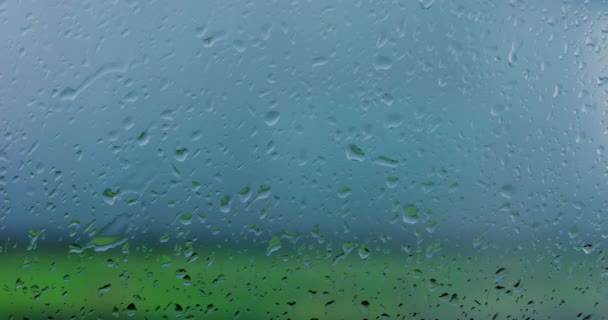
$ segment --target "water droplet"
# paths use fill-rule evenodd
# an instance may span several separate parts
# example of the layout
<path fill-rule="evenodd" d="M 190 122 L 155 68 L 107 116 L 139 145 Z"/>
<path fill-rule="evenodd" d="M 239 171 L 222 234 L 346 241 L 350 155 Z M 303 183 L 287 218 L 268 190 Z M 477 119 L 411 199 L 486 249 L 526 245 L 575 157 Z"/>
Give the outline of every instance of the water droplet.
<path fill-rule="evenodd" d="M 490 112 L 492 116 L 497 117 L 501 115 L 507 108 L 506 106 L 501 104 L 497 104 L 497 105 L 492 106 Z"/>
<path fill-rule="evenodd" d="M 129 228 L 130 216 L 127 214 L 122 214 L 117 216 L 100 230 L 98 235 L 93 238 L 86 246 L 86 248 L 91 248 L 95 251 L 106 251 L 110 249 L 115 248 L 126 243 L 128 239 L 127 234 Z"/>
<path fill-rule="evenodd" d="M 189 225 L 193 222 L 192 221 L 193 214 L 188 212 L 189 213 L 184 213 L 179 216 L 179 220 L 182 225 Z"/>
<path fill-rule="evenodd" d="M 216 32 L 215 34 L 205 37 L 202 40 L 203 45 L 205 48 L 209 48 L 213 47 L 216 43 L 222 40 L 224 40 L 225 36 L 225 32 Z"/>
<path fill-rule="evenodd" d="M 134 303 L 130 303 L 127 307 L 126 309 L 128 314 L 128 316 L 134 316 L 136 313 L 137 308 L 136 307 Z"/>
<path fill-rule="evenodd" d="M 403 120 L 401 115 L 397 113 L 390 113 L 392 114 L 388 114 L 386 118 L 384 123 L 384 127 L 387 129 L 396 128 L 400 127 L 402 124 Z"/>
<path fill-rule="evenodd" d="M 419 219 L 419 214 L 418 216 L 419 208 L 414 205 L 409 204 L 411 205 L 406 205 L 403 210 L 403 222 L 404 222 L 408 224 L 415 224 L 417 223 Z"/>
<path fill-rule="evenodd" d="M 171 121 L 173 121 L 174 120 L 175 110 L 167 109 L 163 111 L 162 111 L 160 115 L 160 118 L 164 120 Z"/>
<path fill-rule="evenodd" d="M 206 25 L 207 24 L 202 24 L 204 25 L 197 26 L 195 29 L 196 33 L 196 37 L 199 38 L 203 38 L 207 33 L 208 29 Z"/>
<path fill-rule="evenodd" d="M 508 55 L 508 62 L 509 66 L 512 66 L 517 60 L 516 50 L 515 45 L 516 44 L 512 43 L 510 51 Z"/>
<path fill-rule="evenodd" d="M 583 202 L 579 200 L 576 200 L 572 202 L 572 207 L 577 210 L 582 210 L 585 206 L 584 202 Z"/>
<path fill-rule="evenodd" d="M 253 193 L 251 188 L 248 186 L 244 186 L 246 187 L 240 188 L 242 189 L 238 192 L 240 200 L 243 203 L 247 202 L 251 197 Z"/>
<path fill-rule="evenodd" d="M 87 247 L 92 249 L 97 252 L 101 252 L 106 251 L 110 249 L 115 248 L 123 244 L 128 240 L 126 237 L 118 236 L 95 236 L 87 245 Z"/>
<path fill-rule="evenodd" d="M 160 236 L 159 241 L 162 243 L 167 243 L 169 241 L 170 237 L 171 236 L 167 233 L 164 233 L 164 234 Z"/>
<path fill-rule="evenodd" d="M 150 138 L 147 132 L 148 131 L 142 131 L 136 139 L 139 146 L 144 146 L 148 144 Z"/>
<path fill-rule="evenodd" d="M 125 102 L 132 103 L 136 102 L 138 99 L 138 95 L 136 91 L 130 91 L 125 95 L 124 100 Z"/>
<path fill-rule="evenodd" d="M 505 184 L 507 185 L 503 185 L 500 190 L 500 195 L 504 198 L 508 200 L 509 198 L 510 200 L 512 196 L 515 191 L 515 187 L 514 186 L 510 184 Z"/>
<path fill-rule="evenodd" d="M 98 294 L 100 294 L 110 291 L 111 287 L 111 284 L 108 284 L 104 285 L 98 288 Z"/>
<path fill-rule="evenodd" d="M 231 202 L 231 197 L 227 195 L 224 195 L 220 200 L 220 210 L 221 212 L 226 213 L 230 212 Z"/>
<path fill-rule="evenodd" d="M 345 148 L 347 159 L 361 162 L 365 160 L 365 154 L 363 150 L 357 146 L 353 144 L 351 144 Z"/>
<path fill-rule="evenodd" d="M 602 155 L 603 155 L 605 151 L 605 147 L 601 145 L 596 148 L 596 154 L 601 156 Z"/>
<path fill-rule="evenodd" d="M 186 148 L 179 148 L 175 150 L 175 152 L 174 156 L 176 161 L 181 162 L 185 161 L 189 153 L 189 150 Z"/>
<path fill-rule="evenodd" d="M 374 59 L 374 61 L 373 65 L 376 70 L 388 70 L 392 68 L 392 60 L 390 57 L 382 55 L 376 55 Z"/>
<path fill-rule="evenodd" d="M 109 188 L 106 188 L 103 192 L 103 201 L 110 205 L 113 205 L 115 202 L 119 193 L 119 191 L 114 191 Z"/>
<path fill-rule="evenodd" d="M 381 97 L 380 99 L 382 103 L 389 107 L 393 105 L 394 101 L 394 100 L 393 96 L 389 93 L 384 93 Z"/>
<path fill-rule="evenodd" d="M 280 238 L 277 236 L 273 236 L 271 240 L 269 241 L 266 252 L 266 256 L 270 256 L 273 253 L 280 249 L 282 245 Z"/>
<path fill-rule="evenodd" d="M 595 250 L 595 248 L 597 247 L 590 243 L 588 243 L 584 245 L 583 244 L 582 248 L 585 254 L 589 254 Z"/>
<path fill-rule="evenodd" d="M 507 269 L 503 267 L 499 267 L 495 273 L 495 282 L 499 282 L 500 281 L 506 277 L 506 273 Z"/>
<path fill-rule="evenodd" d="M 278 111 L 272 110 L 266 113 L 264 117 L 264 122 L 269 126 L 273 126 L 277 124 L 279 122 L 280 118 L 280 114 Z"/>
<path fill-rule="evenodd" d="M 395 188 L 398 184 L 398 177 L 393 176 L 389 176 L 386 181 L 386 184 L 389 189 L 391 189 Z"/>
<path fill-rule="evenodd" d="M 133 128 L 135 124 L 134 121 L 133 117 L 129 116 L 125 118 L 124 118 L 122 123 L 123 125 L 123 129 L 125 130 L 129 130 Z"/>
<path fill-rule="evenodd" d="M 319 56 L 312 59 L 312 67 L 314 68 L 323 66 L 329 63 L 327 58 L 323 56 Z"/>
<path fill-rule="evenodd" d="M 374 160 L 374 164 L 380 165 L 385 167 L 394 168 L 399 166 L 399 161 L 391 158 L 387 156 L 379 156 Z"/>
<path fill-rule="evenodd" d="M 361 246 L 358 250 L 358 254 L 361 259 L 367 259 L 369 257 L 370 253 L 369 249 L 367 247 L 363 246 Z"/>
<path fill-rule="evenodd" d="M 197 214 L 199 222 L 202 224 L 206 223 L 207 219 L 206 214 L 203 212 L 201 212 Z"/>
<path fill-rule="evenodd" d="M 419 0 L 420 5 L 423 9 L 427 9 L 431 8 L 434 3 L 434 0 Z"/>
<path fill-rule="evenodd" d="M 238 53 L 242 54 L 246 49 L 246 47 L 243 41 L 238 39 L 237 39 L 233 41 L 233 47 Z"/>
<path fill-rule="evenodd" d="M 348 186 L 344 186 L 338 190 L 338 197 L 342 199 L 346 198 L 351 195 L 352 189 L 352 188 Z"/>
<path fill-rule="evenodd" d="M 569 227 L 568 234 L 570 239 L 574 239 L 578 237 L 578 229 L 575 225 L 570 228 Z"/>

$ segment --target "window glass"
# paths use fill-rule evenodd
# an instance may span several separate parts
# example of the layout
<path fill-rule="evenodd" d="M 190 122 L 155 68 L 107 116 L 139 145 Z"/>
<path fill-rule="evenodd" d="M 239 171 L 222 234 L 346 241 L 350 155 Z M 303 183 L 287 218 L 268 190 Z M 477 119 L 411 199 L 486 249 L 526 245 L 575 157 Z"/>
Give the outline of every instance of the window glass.
<path fill-rule="evenodd" d="M 15 319 L 160 319 L 594 319 L 608 314 L 605 261 L 608 158 L 607 67 L 608 4 L 604 1 L 373 0 L 41 1 L 0 1 L 0 285 L 0 316 Z"/>

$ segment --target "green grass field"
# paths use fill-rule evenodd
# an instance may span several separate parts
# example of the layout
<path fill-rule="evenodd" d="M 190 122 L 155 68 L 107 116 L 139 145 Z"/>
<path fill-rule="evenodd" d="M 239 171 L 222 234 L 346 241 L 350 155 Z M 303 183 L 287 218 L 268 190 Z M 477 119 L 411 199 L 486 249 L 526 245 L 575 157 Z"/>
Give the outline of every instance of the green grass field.
<path fill-rule="evenodd" d="M 0 316 L 36 319 L 106 319 L 111 318 L 160 319 L 343 319 L 518 319 L 527 317 L 539 319 L 574 319 L 588 315 L 608 315 L 605 281 L 595 255 L 575 255 L 547 260 L 547 254 L 510 255 L 495 253 L 443 254 L 429 258 L 406 255 L 402 252 L 383 255 L 375 252 L 365 260 L 354 253 L 342 260 L 308 252 L 277 252 L 268 257 L 263 253 L 234 248 L 227 249 L 199 250 L 198 259 L 189 261 L 182 253 L 133 250 L 127 254 L 120 251 L 68 253 L 40 248 L 31 252 L 7 251 L 0 253 Z"/>

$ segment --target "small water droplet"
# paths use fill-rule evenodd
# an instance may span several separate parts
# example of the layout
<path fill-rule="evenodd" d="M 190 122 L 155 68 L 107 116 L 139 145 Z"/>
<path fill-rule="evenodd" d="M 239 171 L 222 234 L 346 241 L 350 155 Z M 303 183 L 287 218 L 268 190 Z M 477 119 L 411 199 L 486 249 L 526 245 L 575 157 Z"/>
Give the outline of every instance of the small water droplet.
<path fill-rule="evenodd" d="M 512 43 L 510 51 L 508 55 L 508 62 L 509 66 L 513 66 L 513 65 L 517 60 L 516 50 L 515 45 L 516 44 Z"/>
<path fill-rule="evenodd" d="M 505 184 L 507 185 L 503 185 L 500 190 L 500 195 L 504 198 L 508 200 L 509 198 L 510 200 L 512 196 L 515 191 L 515 187 L 514 186 L 510 184 Z"/>
<path fill-rule="evenodd" d="M 323 66 L 329 63 L 327 58 L 323 56 L 319 56 L 312 59 L 312 67 L 314 68 Z"/>
<path fill-rule="evenodd" d="M 133 117 L 129 116 L 125 118 L 124 117 L 122 124 L 123 122 L 123 128 L 124 130 L 128 130 L 132 129 L 135 123 Z"/>
<path fill-rule="evenodd" d="M 419 220 L 419 214 L 418 216 L 419 208 L 414 205 L 406 205 L 403 210 L 403 215 L 402 217 L 404 222 L 408 224 L 416 224 Z"/>
<path fill-rule="evenodd" d="M 100 294 L 110 291 L 111 287 L 111 284 L 108 284 L 104 285 L 98 288 L 98 294 Z"/>
<path fill-rule="evenodd" d="M 207 26 L 204 23 L 203 25 L 197 26 L 195 29 L 196 33 L 196 37 L 199 38 L 203 38 L 206 34 L 208 30 Z"/>
<path fill-rule="evenodd" d="M 394 188 L 398 185 L 398 181 L 399 181 L 398 177 L 393 176 L 389 176 L 386 181 L 386 184 L 389 189 L 393 189 Z"/>
<path fill-rule="evenodd" d="M 507 110 L 507 108 L 505 105 L 501 104 L 497 104 L 493 106 L 492 105 L 490 112 L 492 116 L 496 117 L 500 116 L 503 112 Z"/>
<path fill-rule="evenodd" d="M 147 145 L 150 139 L 149 135 L 148 135 L 147 131 L 142 131 L 138 137 L 137 138 L 137 142 L 139 146 L 143 146 Z"/>
<path fill-rule="evenodd" d="M 597 86 L 602 86 L 608 83 L 608 76 L 598 76 L 596 82 Z"/>
<path fill-rule="evenodd" d="M 380 97 L 381 102 L 387 106 L 392 106 L 394 102 L 394 100 L 393 96 L 389 93 L 385 93 Z"/>
<path fill-rule="evenodd" d="M 361 162 L 365 160 L 365 154 L 363 150 L 357 146 L 353 144 L 351 144 L 345 148 L 347 159 Z"/>
<path fill-rule="evenodd" d="M 434 3 L 434 0 L 419 0 L 420 5 L 423 9 L 427 9 L 431 8 Z"/>
<path fill-rule="evenodd" d="M 221 212 L 226 213 L 230 212 L 231 204 L 231 197 L 227 195 L 224 195 L 220 200 L 220 210 Z"/>
<path fill-rule="evenodd" d="M 213 34 L 203 38 L 202 41 L 203 45 L 205 48 L 209 48 L 213 47 L 216 43 L 222 40 L 224 40 L 225 36 L 225 32 L 217 32 Z"/>
<path fill-rule="evenodd" d="M 384 126 L 386 129 L 397 128 L 401 126 L 403 122 L 402 117 L 399 113 L 391 113 L 387 115 L 387 116 L 384 123 Z"/>
<path fill-rule="evenodd" d="M 358 249 L 358 254 L 361 259 L 366 259 L 370 256 L 370 252 L 368 248 L 364 246 L 363 246 Z"/>
<path fill-rule="evenodd" d="M 280 118 L 280 114 L 278 111 L 272 110 L 266 113 L 264 117 L 264 122 L 269 126 L 273 126 L 277 124 L 279 122 Z"/>
<path fill-rule="evenodd" d="M 136 91 L 130 91 L 125 95 L 124 100 L 125 102 L 132 103 L 136 102 L 138 99 L 138 95 Z"/>
<path fill-rule="evenodd" d="M 193 214 L 188 212 L 186 213 L 182 213 L 184 214 L 179 215 L 179 220 L 182 225 L 189 225 L 193 222 L 192 221 Z"/>
<path fill-rule="evenodd" d="M 338 197 L 342 199 L 346 198 L 351 195 L 352 189 L 352 188 L 348 186 L 344 186 L 338 190 Z"/>
<path fill-rule="evenodd" d="M 175 150 L 174 158 L 175 156 L 176 161 L 181 162 L 185 161 L 189 153 L 189 150 L 186 148 L 179 148 Z"/>
<path fill-rule="evenodd" d="M 375 164 L 386 167 L 393 168 L 398 167 L 399 165 L 399 161 L 394 159 L 387 156 L 381 155 L 383 156 L 379 156 L 374 160 L 374 164 Z"/>
<path fill-rule="evenodd" d="M 373 65 L 376 70 L 388 70 L 392 68 L 392 60 L 390 57 L 382 55 L 376 55 L 374 59 L 374 61 Z"/>
<path fill-rule="evenodd" d="M 595 250 L 595 248 L 597 247 L 590 243 L 589 243 L 582 245 L 582 248 L 585 254 L 589 254 Z"/>
<path fill-rule="evenodd" d="M 238 53 L 242 54 L 246 49 L 246 47 L 243 41 L 238 39 L 237 39 L 233 41 L 233 47 Z"/>
<path fill-rule="evenodd" d="M 103 192 L 103 201 L 110 205 L 113 205 L 115 202 L 119 193 L 119 191 L 114 191 L 109 188 L 106 188 Z"/>
<path fill-rule="evenodd" d="M 577 210 L 582 210 L 585 206 L 584 202 L 583 202 L 579 200 L 576 200 L 572 202 L 572 207 Z"/>
<path fill-rule="evenodd" d="M 251 198 L 253 194 L 252 189 L 248 186 L 244 186 L 246 187 L 240 188 L 242 189 L 238 192 L 240 200 L 243 203 L 247 202 Z"/>
<path fill-rule="evenodd" d="M 266 256 L 270 256 L 273 253 L 280 249 L 282 245 L 280 238 L 278 236 L 274 236 L 269 242 L 266 252 Z"/>

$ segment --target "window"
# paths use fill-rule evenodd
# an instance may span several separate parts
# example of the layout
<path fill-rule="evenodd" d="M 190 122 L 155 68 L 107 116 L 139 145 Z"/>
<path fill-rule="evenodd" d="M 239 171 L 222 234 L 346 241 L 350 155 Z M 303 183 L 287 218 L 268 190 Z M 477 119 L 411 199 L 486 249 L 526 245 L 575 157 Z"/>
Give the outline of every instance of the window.
<path fill-rule="evenodd" d="M 606 297 L 607 178 L 607 63 L 608 5 L 605 1 L 365 0 L 127 1 L 0 1 L 0 315 L 15 319 L 127 318 L 164 319 L 594 319 L 608 314 Z"/>

